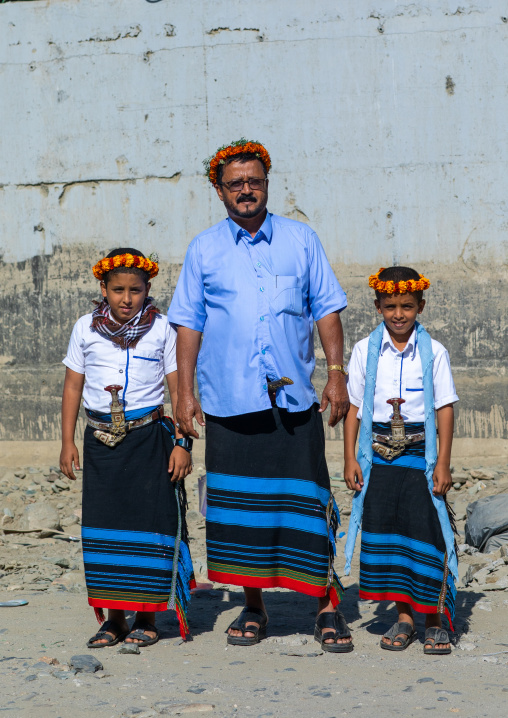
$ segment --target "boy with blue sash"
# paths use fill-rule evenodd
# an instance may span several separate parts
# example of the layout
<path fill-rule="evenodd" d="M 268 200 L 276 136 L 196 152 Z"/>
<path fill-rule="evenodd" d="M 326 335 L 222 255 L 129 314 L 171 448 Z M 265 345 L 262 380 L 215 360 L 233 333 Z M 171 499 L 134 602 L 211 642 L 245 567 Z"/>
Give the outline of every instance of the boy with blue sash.
<path fill-rule="evenodd" d="M 442 628 L 441 615 L 445 613 L 452 628 L 458 570 L 454 538 L 445 497 L 451 486 L 450 459 L 454 420 L 453 404 L 458 401 L 446 349 L 431 337 L 416 319 L 424 308 L 423 291 L 430 286 L 429 280 L 408 267 L 391 267 L 371 276 L 368 285 L 376 291 L 375 307 L 384 320 L 367 338 L 354 345 L 349 367 L 348 388 L 351 406 L 344 425 L 345 459 L 344 475 L 347 486 L 356 491 L 346 545 L 346 573 L 349 573 L 357 532 L 362 528 L 360 563 L 360 599 L 396 601 L 398 620 L 380 641 L 381 649 L 403 651 L 417 638 L 412 610 L 426 614 L 424 652 L 428 654 L 446 654 L 451 652 L 448 632 Z M 355 446 L 360 426 L 359 453 L 355 459 Z M 439 452 L 437 448 L 436 418 L 439 432 Z"/>

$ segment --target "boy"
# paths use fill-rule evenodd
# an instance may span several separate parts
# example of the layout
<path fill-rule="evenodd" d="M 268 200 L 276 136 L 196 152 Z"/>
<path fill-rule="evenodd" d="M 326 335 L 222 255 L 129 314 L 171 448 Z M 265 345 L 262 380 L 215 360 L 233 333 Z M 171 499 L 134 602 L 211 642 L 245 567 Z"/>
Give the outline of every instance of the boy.
<path fill-rule="evenodd" d="M 346 546 L 346 572 L 349 572 L 357 532 L 362 525 L 360 564 L 360 598 L 395 601 L 399 620 L 381 639 L 381 649 L 403 651 L 417 638 L 412 610 L 426 614 L 424 653 L 429 654 L 446 654 L 451 652 L 448 634 L 441 626 L 441 614 L 445 612 L 452 628 L 457 564 L 453 534 L 444 497 L 451 486 L 450 459 L 454 419 L 453 404 L 458 401 L 446 349 L 431 337 L 415 319 L 424 310 L 423 292 L 431 282 L 408 267 L 391 267 L 371 276 L 368 283 L 376 292 L 375 307 L 384 320 L 370 336 L 355 345 L 349 365 L 348 387 L 351 405 L 344 427 L 345 461 L 344 477 L 348 488 L 356 490 Z M 358 461 L 355 457 L 355 446 L 361 419 Z M 436 415 L 439 434 L 439 455 L 436 448 Z"/>
<path fill-rule="evenodd" d="M 113 646 L 123 639 L 141 646 L 153 645 L 158 639 L 154 612 L 176 607 L 183 638 L 188 631 L 185 614 L 193 579 L 185 522 L 185 495 L 182 481 L 192 470 L 189 441 L 177 433 L 175 442 L 173 423 L 164 416 L 164 375 L 167 380 L 173 407 L 177 400 L 177 381 L 175 352 L 176 334 L 148 297 L 151 279 L 158 274 L 158 264 L 133 248 L 121 248 L 113 251 L 92 269 L 100 283 L 103 300 L 92 313 L 80 318 L 74 327 L 64 363 L 67 367 L 62 402 L 62 448 L 59 467 L 67 477 L 74 479 L 73 465 L 79 470 L 79 454 L 73 438 L 82 394 L 87 418 L 84 440 L 82 542 L 89 604 L 94 607 L 99 622 L 104 621 L 103 608 L 108 608 L 108 619 L 86 645 L 90 648 Z M 125 614 L 125 610 L 136 611 L 136 618 L 130 633 Z"/>

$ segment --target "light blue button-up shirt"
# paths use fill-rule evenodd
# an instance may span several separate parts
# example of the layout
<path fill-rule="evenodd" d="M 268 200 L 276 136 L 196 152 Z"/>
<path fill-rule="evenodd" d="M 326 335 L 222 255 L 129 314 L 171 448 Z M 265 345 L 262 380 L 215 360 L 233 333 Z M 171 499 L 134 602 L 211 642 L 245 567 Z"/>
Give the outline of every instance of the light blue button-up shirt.
<path fill-rule="evenodd" d="M 189 246 L 168 315 L 170 323 L 203 332 L 203 339 L 197 362 L 197 377 L 203 410 L 212 415 L 225 417 L 271 409 L 266 381 L 288 376 L 295 383 L 277 390 L 277 405 L 291 412 L 305 411 L 318 399 L 311 380 L 315 365 L 313 333 L 314 322 L 335 311 L 342 311 L 347 305 L 346 296 L 335 276 L 316 233 L 305 224 L 268 213 L 266 219 L 254 238 L 230 219 L 226 219 L 196 236 Z"/>

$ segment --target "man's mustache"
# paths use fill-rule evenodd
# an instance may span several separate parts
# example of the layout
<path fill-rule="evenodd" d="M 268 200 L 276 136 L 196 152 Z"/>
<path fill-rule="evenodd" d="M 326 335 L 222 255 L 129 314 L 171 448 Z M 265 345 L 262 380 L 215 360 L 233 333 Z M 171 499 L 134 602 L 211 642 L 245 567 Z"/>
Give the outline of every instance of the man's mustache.
<path fill-rule="evenodd" d="M 256 200 L 255 196 L 251 194 L 247 195 L 243 194 L 237 198 L 236 202 L 239 203 L 244 201 L 248 201 L 255 202 Z"/>

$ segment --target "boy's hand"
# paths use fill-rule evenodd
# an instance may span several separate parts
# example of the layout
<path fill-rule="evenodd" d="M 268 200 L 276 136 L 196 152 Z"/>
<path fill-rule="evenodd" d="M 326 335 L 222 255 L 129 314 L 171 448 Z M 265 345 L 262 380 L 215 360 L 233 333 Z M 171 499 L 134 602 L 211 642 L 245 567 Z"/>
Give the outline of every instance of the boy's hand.
<path fill-rule="evenodd" d="M 362 472 L 359 464 L 356 459 L 345 460 L 344 471 L 344 476 L 345 482 L 348 488 L 355 491 L 360 491 L 363 487 L 364 484 Z"/>
<path fill-rule="evenodd" d="M 79 452 L 73 441 L 70 445 L 63 444 L 60 456 L 60 469 L 70 480 L 76 480 L 76 477 L 73 471 L 73 463 L 76 470 L 80 470 L 79 459 Z"/>
<path fill-rule="evenodd" d="M 171 476 L 171 480 L 173 483 L 183 479 L 192 472 L 192 463 L 191 454 L 180 446 L 175 446 L 171 454 L 168 467 L 168 472 Z"/>
<path fill-rule="evenodd" d="M 433 476 L 433 484 L 434 482 L 433 494 L 437 496 L 445 496 L 452 486 L 452 479 L 449 465 L 447 464 L 440 465 L 438 462 L 435 468 Z"/>

